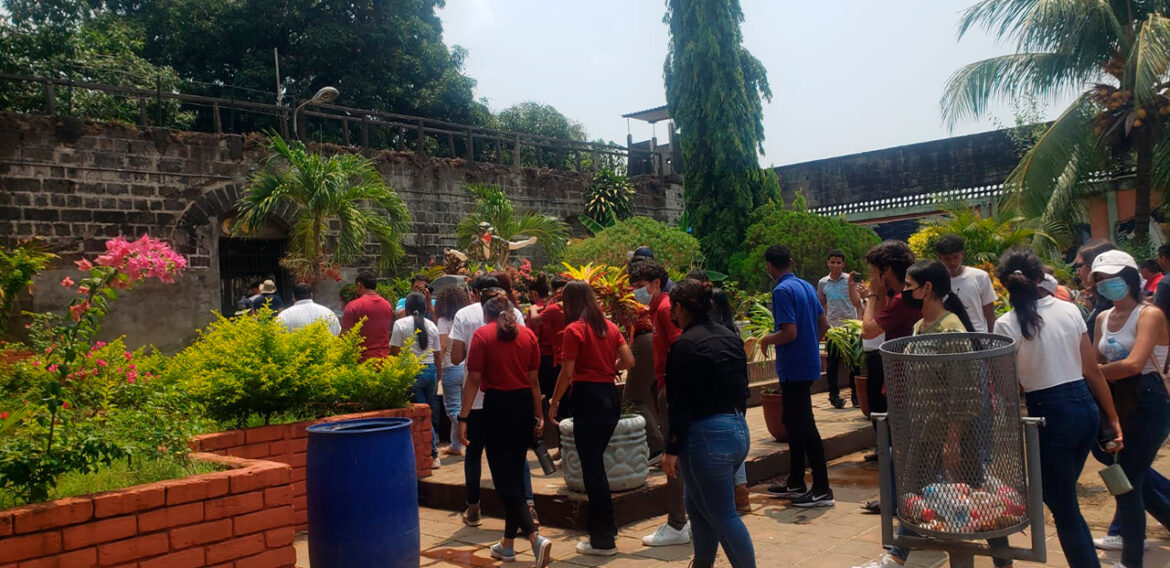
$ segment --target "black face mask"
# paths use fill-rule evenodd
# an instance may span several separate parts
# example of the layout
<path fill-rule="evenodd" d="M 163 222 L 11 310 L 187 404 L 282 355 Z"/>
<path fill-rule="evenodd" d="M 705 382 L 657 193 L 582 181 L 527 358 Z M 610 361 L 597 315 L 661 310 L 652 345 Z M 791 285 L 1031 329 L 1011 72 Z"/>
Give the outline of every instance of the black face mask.
<path fill-rule="evenodd" d="M 916 310 L 921 310 L 925 300 L 913 298 L 913 290 L 906 289 L 901 292 L 901 301 L 908 306 Z"/>

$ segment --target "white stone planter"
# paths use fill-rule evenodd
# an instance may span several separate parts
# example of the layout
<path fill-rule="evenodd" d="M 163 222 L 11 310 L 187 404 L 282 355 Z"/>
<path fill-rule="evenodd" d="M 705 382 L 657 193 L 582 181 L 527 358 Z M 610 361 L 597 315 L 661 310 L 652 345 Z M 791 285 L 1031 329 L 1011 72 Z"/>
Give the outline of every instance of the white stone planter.
<path fill-rule="evenodd" d="M 619 420 L 604 456 L 607 475 L 611 491 L 623 491 L 638 488 L 645 484 L 648 473 L 648 449 L 645 436 L 645 419 L 639 415 L 625 415 Z M 573 420 L 569 418 L 560 422 L 562 466 L 564 478 L 569 489 L 576 492 L 585 492 L 580 461 L 575 445 Z"/>

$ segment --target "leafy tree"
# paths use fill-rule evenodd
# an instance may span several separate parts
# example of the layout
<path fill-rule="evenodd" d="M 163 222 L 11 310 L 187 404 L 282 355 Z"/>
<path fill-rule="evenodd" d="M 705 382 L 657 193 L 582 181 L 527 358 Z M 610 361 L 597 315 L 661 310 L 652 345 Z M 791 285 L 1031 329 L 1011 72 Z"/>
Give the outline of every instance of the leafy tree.
<path fill-rule="evenodd" d="M 694 265 L 701 263 L 702 259 L 699 243 L 695 238 L 679 228 L 670 226 L 648 217 L 636 216 L 605 228 L 592 237 L 571 243 L 564 251 L 563 260 L 572 265 L 598 264 L 602 265 L 621 266 L 628 262 L 627 253 L 641 246 L 649 246 L 656 257 L 672 274 L 685 273 Z"/>
<path fill-rule="evenodd" d="M 786 245 L 792 253 L 794 274 L 812 284 L 827 273 L 826 262 L 828 253 L 835 249 L 844 252 L 847 270 L 861 270 L 865 252 L 881 241 L 872 229 L 837 218 L 826 217 L 802 210 L 786 209 L 773 205 L 759 211 L 748 229 L 740 251 L 730 261 L 730 276 L 751 289 L 764 290 L 769 286 L 769 278 L 765 269 L 764 251 L 775 243 Z"/>
<path fill-rule="evenodd" d="M 1032 0 L 982 0 L 967 10 L 961 18 L 960 37 L 973 28 L 982 26 L 1000 39 L 1015 42 L 1018 52 L 973 63 L 958 70 L 950 79 L 940 105 L 947 123 L 985 115 L 993 98 L 1013 99 L 1030 94 L 1043 97 L 1076 94 L 1076 99 L 1034 144 L 1005 182 L 1014 192 L 1012 202 L 1027 217 L 1042 217 L 1051 233 L 1066 235 L 1084 213 L 1083 203 L 1078 199 L 1091 176 L 1106 167 L 1136 170 L 1135 242 L 1146 243 L 1152 188 L 1164 188 L 1170 180 L 1170 141 L 1165 126 L 1170 107 L 1166 82 L 1170 59 L 1170 23 L 1165 2 L 1036 2 Z"/>
<path fill-rule="evenodd" d="M 239 217 L 234 229 L 246 233 L 259 229 L 280 206 L 292 206 L 295 210 L 289 240 L 289 248 L 282 264 L 301 278 L 316 281 L 327 275 L 339 280 L 336 267 L 355 261 L 363 252 L 366 242 L 372 236 L 381 247 L 378 263 L 384 269 L 391 269 L 405 255 L 401 240 L 410 229 L 411 217 L 404 202 L 387 184 L 371 161 L 357 154 L 342 154 L 326 157 L 308 151 L 298 142 L 288 143 L 276 134 L 269 139 L 271 154 L 262 168 L 252 175 L 247 188 L 237 205 Z"/>
<path fill-rule="evenodd" d="M 955 234 L 965 238 L 965 261 L 970 265 L 988 263 L 995 265 L 1004 251 L 1016 246 L 1026 246 L 1039 239 L 1051 242 L 1051 237 L 1036 228 L 1036 220 L 1028 218 L 1009 208 L 1000 207 L 992 216 L 985 216 L 980 210 L 963 203 L 953 203 L 945 207 L 941 218 L 922 223 L 920 228 L 909 240 L 909 245 L 917 258 L 935 258 L 934 244 L 941 237 L 948 234 Z"/>
<path fill-rule="evenodd" d="M 530 101 L 515 104 L 499 112 L 496 118 L 499 128 L 512 131 L 530 134 L 572 140 L 586 140 L 586 131 L 580 123 L 568 118 L 551 105 L 546 105 Z"/>
<path fill-rule="evenodd" d="M 743 16 L 739 0 L 669 0 L 666 17 L 671 36 L 665 67 L 665 84 L 669 113 L 681 132 L 684 188 L 687 216 L 713 268 L 723 268 L 728 258 L 739 248 L 752 211 L 779 197 L 779 187 L 773 172 L 759 169 L 758 156 L 763 150 L 762 98 L 770 100 L 771 94 L 763 64 L 743 48 L 740 27 Z"/>
<path fill-rule="evenodd" d="M 473 239 L 479 237 L 483 222 L 492 226 L 491 259 L 500 266 L 506 265 L 511 253 L 508 244 L 522 237 L 535 237 L 539 245 L 550 258 L 557 258 L 564 249 L 569 233 L 569 226 L 559 219 L 534 212 L 517 213 L 511 202 L 500 188 L 486 185 L 468 184 L 465 188 L 475 196 L 475 203 L 471 212 L 460 221 L 455 229 L 460 248 L 467 250 Z"/>

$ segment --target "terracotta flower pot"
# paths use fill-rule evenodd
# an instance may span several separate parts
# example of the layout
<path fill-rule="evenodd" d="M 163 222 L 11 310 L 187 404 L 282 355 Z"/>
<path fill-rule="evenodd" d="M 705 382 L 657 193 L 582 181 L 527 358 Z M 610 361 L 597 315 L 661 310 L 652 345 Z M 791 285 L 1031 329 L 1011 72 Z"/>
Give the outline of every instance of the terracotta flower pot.
<path fill-rule="evenodd" d="M 868 399 L 868 393 L 867 389 L 868 377 L 863 375 L 854 377 L 854 389 L 857 394 L 857 396 L 860 408 L 866 418 L 869 418 L 870 414 L 870 403 Z"/>
<path fill-rule="evenodd" d="M 771 393 L 761 392 L 761 406 L 763 410 L 766 425 L 769 432 L 777 442 L 788 442 L 788 437 L 783 422 L 782 394 L 778 393 Z"/>

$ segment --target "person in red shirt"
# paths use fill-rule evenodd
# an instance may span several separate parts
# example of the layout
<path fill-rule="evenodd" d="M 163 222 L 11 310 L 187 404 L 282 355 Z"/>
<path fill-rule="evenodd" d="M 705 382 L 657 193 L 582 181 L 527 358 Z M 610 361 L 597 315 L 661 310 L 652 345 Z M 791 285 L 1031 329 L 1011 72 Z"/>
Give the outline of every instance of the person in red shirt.
<path fill-rule="evenodd" d="M 548 404 L 554 392 L 561 365 L 560 354 L 565 324 L 563 308 L 560 302 L 559 293 L 568 282 L 564 277 L 556 276 L 551 281 L 551 287 L 541 275 L 530 291 L 536 300 L 527 313 L 527 321 L 530 328 L 536 331 L 540 346 L 541 360 L 539 379 L 546 412 Z M 550 449 L 559 447 L 559 431 L 555 428 L 546 428 L 544 432 L 544 442 Z M 550 419 L 555 418 L 560 419 L 567 418 L 568 414 L 563 409 L 559 417 L 545 416 Z"/>
<path fill-rule="evenodd" d="M 545 568 L 551 559 L 551 541 L 539 535 L 526 502 L 524 476 L 528 446 L 534 434 L 539 435 L 543 427 L 541 399 L 537 374 L 540 362 L 540 352 L 536 336 L 531 330 L 519 324 L 510 300 L 502 294 L 487 299 L 483 304 L 486 325 L 474 332 L 469 349 L 460 420 L 459 435 L 464 444 L 468 444 L 467 422 L 477 391 L 484 391 L 484 422 L 491 425 L 485 432 L 485 448 L 494 486 L 505 509 L 505 526 L 503 539 L 489 550 L 493 558 L 510 562 L 515 560 L 514 540 L 518 533 L 530 539 L 537 568 Z"/>
<path fill-rule="evenodd" d="M 582 475 L 589 503 L 587 526 L 590 539 L 577 543 L 577 552 L 588 555 L 611 556 L 617 553 L 615 541 L 617 532 L 608 480 L 605 469 L 604 454 L 620 417 L 620 403 L 615 381 L 617 372 L 634 366 L 634 358 L 618 327 L 606 319 L 589 284 L 575 280 L 565 286 L 562 293 L 567 324 L 564 331 L 561 371 L 550 403 L 549 416 L 555 416 L 561 400 L 572 384 L 573 429 L 576 448 L 581 463 Z"/>
<path fill-rule="evenodd" d="M 1163 279 L 1163 275 L 1157 261 L 1153 259 L 1148 259 L 1139 265 L 1139 273 L 1141 278 L 1145 280 L 1144 294 L 1148 297 L 1153 296 L 1156 291 L 1158 283 Z"/>
<path fill-rule="evenodd" d="M 342 332 L 346 332 L 361 323 L 360 333 L 363 338 L 363 350 L 359 360 L 363 361 L 373 358 L 384 358 L 390 355 L 390 333 L 395 318 L 393 306 L 376 292 L 377 280 L 372 272 L 360 272 L 355 280 L 355 290 L 357 297 L 346 304 L 341 322 Z"/>
<path fill-rule="evenodd" d="M 671 348 L 681 335 L 683 331 L 671 321 L 671 300 L 665 290 L 668 276 L 664 267 L 651 258 L 633 261 L 628 268 L 630 282 L 637 300 L 648 306 L 653 327 L 652 336 L 656 424 L 660 431 L 654 438 L 664 441 L 670 430 L 670 424 L 665 383 L 666 363 Z M 686 545 L 691 541 L 691 534 L 684 496 L 684 483 L 680 476 L 667 478 L 667 521 L 653 533 L 643 537 L 643 543 L 648 546 Z M 665 447 L 659 442 L 659 448 Z M 655 457 L 660 461 L 661 455 Z"/>

